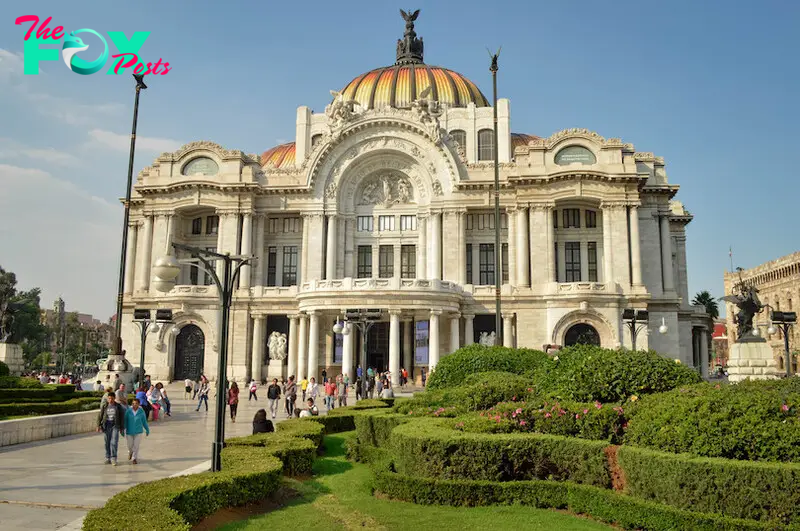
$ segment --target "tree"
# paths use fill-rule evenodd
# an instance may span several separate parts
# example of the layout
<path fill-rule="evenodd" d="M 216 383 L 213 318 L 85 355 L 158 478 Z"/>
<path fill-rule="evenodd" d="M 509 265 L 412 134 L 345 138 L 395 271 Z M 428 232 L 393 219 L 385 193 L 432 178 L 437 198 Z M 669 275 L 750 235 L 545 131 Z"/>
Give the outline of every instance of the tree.
<path fill-rule="evenodd" d="M 704 306 L 706 312 L 712 320 L 719 318 L 719 309 L 717 301 L 708 291 L 704 290 L 697 293 L 692 302 L 693 305 L 699 305 Z"/>

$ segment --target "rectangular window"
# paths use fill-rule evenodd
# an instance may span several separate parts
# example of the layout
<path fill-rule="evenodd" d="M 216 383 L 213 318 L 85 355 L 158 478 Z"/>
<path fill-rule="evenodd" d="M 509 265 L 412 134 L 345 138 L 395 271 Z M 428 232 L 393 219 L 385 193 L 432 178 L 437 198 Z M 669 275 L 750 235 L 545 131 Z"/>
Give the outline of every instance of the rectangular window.
<path fill-rule="evenodd" d="M 278 223 L 279 219 L 277 218 L 269 218 L 268 221 L 268 232 L 273 234 L 278 232 Z"/>
<path fill-rule="evenodd" d="M 289 218 L 283 218 L 283 233 L 292 233 L 300 231 L 301 221 L 299 217 L 293 217 Z"/>
<path fill-rule="evenodd" d="M 195 235 L 199 235 L 202 234 L 202 219 L 203 218 L 199 217 L 192 220 L 192 225 L 191 234 Z"/>
<path fill-rule="evenodd" d="M 394 231 L 395 221 L 395 217 L 388 215 L 379 216 L 379 231 L 383 232 L 384 231 Z"/>
<path fill-rule="evenodd" d="M 198 285 L 199 281 L 199 269 L 193 265 L 189 265 L 189 285 Z"/>
<path fill-rule="evenodd" d="M 381 245 L 379 248 L 379 278 L 390 278 L 393 276 L 394 262 L 394 246 L 390 245 Z"/>
<path fill-rule="evenodd" d="M 508 221 L 507 214 L 503 213 L 501 213 L 500 220 L 500 228 L 503 229 L 507 229 L 508 227 Z"/>
<path fill-rule="evenodd" d="M 586 228 L 596 228 L 597 226 L 596 211 L 592 210 L 585 210 L 585 222 Z"/>
<path fill-rule="evenodd" d="M 219 216 L 214 215 L 212 216 L 207 216 L 206 221 L 206 234 L 217 234 L 219 227 Z"/>
<path fill-rule="evenodd" d="M 417 224 L 415 215 L 401 215 L 400 220 L 400 231 L 410 231 L 417 230 Z"/>
<path fill-rule="evenodd" d="M 494 244 L 480 244 L 479 249 L 479 285 L 495 285 L 495 259 Z"/>
<path fill-rule="evenodd" d="M 401 278 L 411 279 L 416 278 L 416 245 L 401 245 Z"/>
<path fill-rule="evenodd" d="M 580 209 L 570 208 L 572 209 L 563 209 L 563 228 L 580 228 Z"/>
<path fill-rule="evenodd" d="M 474 221 L 475 215 L 469 213 L 466 217 L 466 230 L 473 230 L 474 228 Z"/>
<path fill-rule="evenodd" d="M 277 264 L 277 247 L 268 247 L 267 274 L 267 286 L 276 286 Z"/>
<path fill-rule="evenodd" d="M 580 246 L 580 242 L 565 242 L 565 268 L 566 282 L 581 282 Z"/>
<path fill-rule="evenodd" d="M 207 272 L 203 271 L 203 285 L 209 286 L 208 285 L 213 285 L 213 278 L 211 274 Z M 215 252 L 216 252 L 216 247 L 206 247 L 206 251 Z M 198 269 L 196 268 L 192 267 L 194 268 L 192 269 Z"/>
<path fill-rule="evenodd" d="M 495 227 L 495 221 L 494 214 L 477 214 L 472 216 L 474 218 L 471 223 L 468 220 L 467 230 L 493 230 Z M 502 222 L 502 215 L 501 217 L 501 224 Z"/>
<path fill-rule="evenodd" d="M 357 216 L 357 232 L 373 232 L 373 216 Z"/>
<path fill-rule="evenodd" d="M 598 282 L 598 272 L 597 249 L 597 242 L 587 242 L 587 252 L 588 274 L 588 281 L 593 282 Z M 588 217 L 587 220 L 588 223 Z"/>
<path fill-rule="evenodd" d="M 472 244 L 466 244 L 466 269 L 467 283 L 472 285 L 473 281 L 473 271 L 472 248 Z"/>
<path fill-rule="evenodd" d="M 558 228 L 558 210 L 553 209 L 553 226 L 554 228 Z"/>
<path fill-rule="evenodd" d="M 559 277 L 559 251 L 558 244 L 557 241 L 554 245 L 554 264 L 555 270 L 556 282 L 560 282 Z"/>
<path fill-rule="evenodd" d="M 297 284 L 298 254 L 298 246 L 283 246 L 283 265 L 282 286 L 291 286 Z"/>
<path fill-rule="evenodd" d="M 357 278 L 372 278 L 372 246 L 358 246 L 357 263 Z"/>
<path fill-rule="evenodd" d="M 508 243 L 501 243 L 502 276 L 502 283 L 509 283 L 509 262 L 508 247 Z"/>

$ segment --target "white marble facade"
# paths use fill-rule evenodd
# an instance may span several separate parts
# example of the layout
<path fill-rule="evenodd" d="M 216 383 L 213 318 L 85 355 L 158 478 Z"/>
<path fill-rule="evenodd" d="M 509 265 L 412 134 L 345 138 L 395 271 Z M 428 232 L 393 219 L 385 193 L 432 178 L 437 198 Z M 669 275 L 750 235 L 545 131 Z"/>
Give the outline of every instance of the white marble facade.
<path fill-rule="evenodd" d="M 229 253 L 256 256 L 256 262 L 242 271 L 231 314 L 229 374 L 237 380 L 266 377 L 269 361 L 267 341 L 273 331 L 285 333 L 289 343 L 284 374 L 320 377 L 321 371 L 354 373 L 360 343 L 355 334 L 343 337 L 338 350 L 330 327 L 346 308 L 381 309 L 383 324 L 368 362 L 391 370 L 433 367 L 439 358 L 495 329 L 492 108 L 475 86 L 456 73 L 422 64 L 421 59 L 380 69 L 370 82 L 362 74 L 347 86 L 321 114 L 301 106 L 297 111 L 296 140 L 254 156 L 206 141 L 193 142 L 172 153 L 164 153 L 138 175 L 133 198 L 125 286 L 123 337 L 126 352 L 138 352 L 138 334 L 131 321 L 134 308 L 172 308 L 178 327 L 196 326 L 195 333 L 174 337 L 163 331 L 147 345 L 147 371 L 157 379 L 180 378 L 199 370 L 214 379 L 218 368 L 218 292 L 204 273 L 185 268 L 174 291 L 164 295 L 150 287 L 152 261 L 170 252 L 173 241 Z M 693 218 L 674 197 L 679 187 L 667 180 L 664 159 L 616 138 L 606 138 L 584 129 L 567 129 L 545 137 L 510 133 L 510 101 L 498 100 L 500 179 L 503 329 L 507 345 L 540 349 L 574 341 L 574 325 L 589 324 L 604 347 L 631 346 L 630 337 L 620 318 L 624 308 L 649 309 L 651 333 L 640 333 L 636 343 L 691 365 L 702 342 L 693 339 L 693 329 L 705 326 L 704 314 L 689 305 L 686 262 L 686 226 Z M 417 358 L 414 327 L 428 322 L 428 355 Z M 189 362 L 182 349 L 192 349 L 195 361 Z M 404 67 L 417 75 L 401 79 Z M 669 332 L 656 333 L 663 320 Z"/>

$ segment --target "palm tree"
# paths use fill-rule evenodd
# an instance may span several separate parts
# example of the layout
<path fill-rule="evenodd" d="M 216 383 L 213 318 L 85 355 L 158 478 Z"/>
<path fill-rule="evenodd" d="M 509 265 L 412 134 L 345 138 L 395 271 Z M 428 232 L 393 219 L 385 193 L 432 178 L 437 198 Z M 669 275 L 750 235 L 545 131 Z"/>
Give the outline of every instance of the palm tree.
<path fill-rule="evenodd" d="M 719 309 L 717 301 L 708 291 L 704 290 L 697 293 L 692 302 L 693 305 L 699 305 L 704 306 L 706 312 L 711 318 L 713 320 L 719 318 Z"/>

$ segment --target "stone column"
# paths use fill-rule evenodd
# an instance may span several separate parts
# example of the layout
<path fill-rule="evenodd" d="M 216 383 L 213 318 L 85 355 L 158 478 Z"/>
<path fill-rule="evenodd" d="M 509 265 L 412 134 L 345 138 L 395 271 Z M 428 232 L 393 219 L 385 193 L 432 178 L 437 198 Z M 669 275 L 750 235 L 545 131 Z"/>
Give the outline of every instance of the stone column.
<path fill-rule="evenodd" d="M 264 335 L 265 329 L 265 317 L 260 316 L 254 316 L 252 352 L 251 365 L 251 378 L 261 382 L 261 373 L 265 358 L 265 348 L 266 344 Z"/>
<path fill-rule="evenodd" d="M 308 351 L 308 315 L 301 313 L 299 317 L 298 346 L 297 372 L 296 376 L 298 381 L 302 380 L 307 375 Z"/>
<path fill-rule="evenodd" d="M 630 235 L 632 282 L 633 286 L 642 286 L 642 275 L 639 228 L 638 205 L 631 205 L 629 211 Z"/>
<path fill-rule="evenodd" d="M 393 278 L 401 278 L 402 260 L 402 245 L 399 243 L 393 246 L 393 260 L 394 264 L 393 271 Z"/>
<path fill-rule="evenodd" d="M 138 223 L 134 222 L 129 225 L 128 230 L 128 240 L 126 252 L 126 264 L 124 278 L 124 294 L 130 294 L 133 292 L 134 284 L 134 275 L 136 267 L 135 261 L 136 259 L 137 233 L 138 233 L 137 227 Z"/>
<path fill-rule="evenodd" d="M 529 240 L 529 235 L 528 208 L 519 208 L 517 215 L 516 233 L 517 255 L 516 265 L 517 267 L 517 282 L 520 287 L 530 287 L 530 253 L 528 248 Z"/>
<path fill-rule="evenodd" d="M 401 312 L 398 310 L 390 310 L 389 353 L 389 368 L 392 385 L 394 387 L 399 387 L 400 381 L 400 318 Z"/>
<path fill-rule="evenodd" d="M 241 254 L 249 257 L 252 253 L 252 214 L 248 212 L 243 214 L 242 237 Z M 243 265 L 240 271 L 239 282 L 239 288 L 249 290 L 251 283 L 251 269 L 250 265 Z"/>
<path fill-rule="evenodd" d="M 465 347 L 474 343 L 474 315 L 470 314 L 464 314 L 465 323 L 464 342 Z"/>
<path fill-rule="evenodd" d="M 508 347 L 514 347 L 513 326 L 514 313 L 506 313 L 502 314 L 503 324 L 503 346 Z"/>
<path fill-rule="evenodd" d="M 460 348 L 460 313 L 455 313 L 451 315 L 450 324 L 450 346 L 449 353 L 453 353 Z"/>
<path fill-rule="evenodd" d="M 265 273 L 267 264 L 265 264 L 266 255 L 265 242 L 265 230 L 266 216 L 257 214 L 256 221 L 255 256 L 256 256 L 255 273 L 255 277 L 254 286 L 263 286 L 265 283 Z"/>
<path fill-rule="evenodd" d="M 354 359 L 353 361 L 354 353 L 353 346 L 354 336 L 357 331 L 352 325 L 346 324 L 345 325 L 349 330 L 349 334 L 343 334 L 342 355 L 342 373 L 347 376 L 351 382 L 355 381 L 353 368 L 354 364 Z"/>
<path fill-rule="evenodd" d="M 225 253 L 227 225 L 230 214 L 222 212 L 218 212 L 218 220 L 219 218 L 218 226 L 217 243 L 216 252 L 223 254 Z M 215 264 L 216 272 L 221 282 L 224 282 L 224 263 L 219 259 Z M 201 276 L 202 272 L 200 272 Z"/>
<path fill-rule="evenodd" d="M 418 238 L 417 251 L 417 258 L 416 277 L 419 279 L 425 279 L 429 278 L 428 273 L 427 244 L 427 218 L 424 216 L 418 216 L 417 223 Z"/>
<path fill-rule="evenodd" d="M 328 215 L 326 254 L 325 277 L 328 280 L 334 279 L 336 275 L 337 235 L 337 224 L 335 215 Z"/>
<path fill-rule="evenodd" d="M 604 283 L 615 285 L 613 265 L 612 221 L 611 216 L 611 210 L 605 205 L 601 205 L 602 210 L 603 232 L 603 275 Z"/>
<path fill-rule="evenodd" d="M 309 343 L 308 348 L 308 362 L 307 377 L 314 377 L 318 380 L 319 362 L 319 311 L 311 311 L 309 314 L 309 328 L 308 339 Z"/>
<path fill-rule="evenodd" d="M 507 238 L 508 240 L 508 258 L 510 263 L 508 264 L 509 276 L 509 284 L 516 287 L 519 283 L 517 261 L 517 224 L 518 216 L 516 207 L 511 208 L 506 208 L 506 214 L 508 226 Z M 473 272 L 479 271 L 479 263 L 473 260 Z M 502 253 L 502 241 L 501 248 L 497 251 Z M 472 248 L 480 246 L 474 244 Z M 500 272 L 502 276 L 502 269 Z"/>
<path fill-rule="evenodd" d="M 703 379 L 708 379 L 709 375 L 709 361 L 708 338 L 708 331 L 706 328 L 702 328 L 699 335 L 700 347 L 700 355 L 701 375 Z"/>
<path fill-rule="evenodd" d="M 432 268 L 429 274 L 429 278 L 441 280 L 442 276 L 442 263 L 441 226 L 442 213 L 431 213 L 431 243 L 430 247 L 433 254 L 431 262 L 431 266 Z"/>
<path fill-rule="evenodd" d="M 439 359 L 439 315 L 441 314 L 441 310 L 431 310 L 430 314 L 429 329 L 429 371 L 433 370 L 438 363 Z"/>
<path fill-rule="evenodd" d="M 297 371 L 299 344 L 298 324 L 299 316 L 297 315 L 289 315 L 289 328 L 288 349 L 287 376 L 296 375 Z"/>
<path fill-rule="evenodd" d="M 669 217 L 666 213 L 660 216 L 662 265 L 663 283 L 664 292 L 674 292 L 674 279 L 672 263 L 672 255 Z"/>
<path fill-rule="evenodd" d="M 149 291 L 152 250 L 153 222 L 153 215 L 145 215 L 142 243 L 142 252 L 141 261 L 137 268 L 139 279 L 138 281 L 139 291 Z"/>
<path fill-rule="evenodd" d="M 556 282 L 557 280 L 555 264 L 555 240 L 554 217 L 554 206 L 547 206 L 546 209 L 546 228 L 545 228 L 547 236 L 546 254 L 547 260 L 547 274 L 549 282 Z"/>
<path fill-rule="evenodd" d="M 343 251 L 344 253 L 344 278 L 348 277 L 352 278 L 356 276 L 355 267 L 355 256 L 356 250 L 354 244 L 354 235 L 356 231 L 355 219 L 351 217 L 347 217 L 345 223 L 345 243 Z"/>
<path fill-rule="evenodd" d="M 300 253 L 300 274 L 298 280 L 298 286 L 308 281 L 308 268 L 307 268 L 309 253 L 308 249 L 309 243 L 309 228 L 311 217 L 307 214 L 301 214 L 302 220 L 302 243 Z"/>
<path fill-rule="evenodd" d="M 458 227 L 458 260 L 459 272 L 458 276 L 459 282 L 462 286 L 472 282 L 467 279 L 466 256 L 466 212 L 462 211 L 459 211 L 455 213 Z"/>
<path fill-rule="evenodd" d="M 413 340 L 414 342 L 413 329 L 413 322 L 410 320 L 405 320 L 403 323 L 404 336 L 403 347 L 403 367 L 410 372 L 412 364 Z"/>

